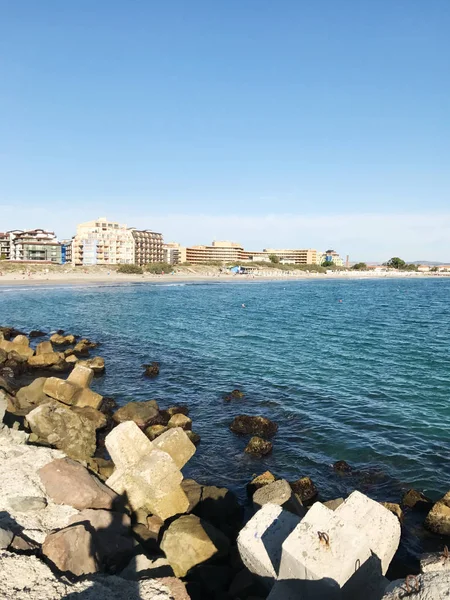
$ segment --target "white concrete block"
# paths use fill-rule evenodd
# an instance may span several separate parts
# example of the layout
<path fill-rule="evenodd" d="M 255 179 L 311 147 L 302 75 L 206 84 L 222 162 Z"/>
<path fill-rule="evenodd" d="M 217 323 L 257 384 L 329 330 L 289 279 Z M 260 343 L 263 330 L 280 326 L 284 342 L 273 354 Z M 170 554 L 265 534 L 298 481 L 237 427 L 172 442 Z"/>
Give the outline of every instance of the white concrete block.
<path fill-rule="evenodd" d="M 256 575 L 273 581 L 277 578 L 281 557 L 281 548 L 284 541 L 300 522 L 300 517 L 282 509 L 280 505 L 270 504 L 265 504 L 248 522 L 241 531 L 237 541 L 241 559 L 249 570 Z"/>
<path fill-rule="evenodd" d="M 357 529 L 360 536 L 364 535 L 370 548 L 376 556 L 380 559 L 383 575 L 386 573 L 390 563 L 400 543 L 401 527 L 397 517 L 379 503 L 371 499 L 356 490 L 336 509 L 335 514 L 340 518 Z"/>
<path fill-rule="evenodd" d="M 106 447 L 117 469 L 126 469 L 132 467 L 138 463 L 153 451 L 153 444 L 133 421 L 125 421 L 117 426 L 106 436 L 105 441 Z"/>
<path fill-rule="evenodd" d="M 359 530 L 343 520 L 334 512 L 317 501 L 311 508 L 301 522 L 283 543 L 279 579 L 317 580 L 317 598 L 327 597 L 336 583 L 341 587 L 352 577 L 357 569 L 369 560 L 371 553 L 366 538 Z"/>

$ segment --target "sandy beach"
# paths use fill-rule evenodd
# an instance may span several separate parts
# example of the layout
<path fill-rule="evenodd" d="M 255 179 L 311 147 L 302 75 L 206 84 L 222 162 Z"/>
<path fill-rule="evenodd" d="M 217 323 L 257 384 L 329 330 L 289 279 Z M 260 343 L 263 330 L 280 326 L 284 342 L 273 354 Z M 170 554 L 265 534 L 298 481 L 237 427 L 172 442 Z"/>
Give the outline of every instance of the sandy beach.
<path fill-rule="evenodd" d="M 244 282 L 304 280 L 339 279 L 347 280 L 373 278 L 406 278 L 411 279 L 450 276 L 450 274 L 425 273 L 394 271 L 384 272 L 362 271 L 335 271 L 327 273 L 319 273 L 300 271 L 277 271 L 273 269 L 263 269 L 257 273 L 250 275 L 244 275 L 220 272 L 219 268 L 204 267 L 179 269 L 170 274 L 158 275 L 147 273 L 140 275 L 131 275 L 118 273 L 114 270 L 100 267 L 94 267 L 89 269 L 53 266 L 46 268 L 39 265 L 25 266 L 9 270 L 0 271 L 0 286 L 23 285 L 80 285 L 146 283 L 160 283 L 233 282 L 240 283 Z"/>

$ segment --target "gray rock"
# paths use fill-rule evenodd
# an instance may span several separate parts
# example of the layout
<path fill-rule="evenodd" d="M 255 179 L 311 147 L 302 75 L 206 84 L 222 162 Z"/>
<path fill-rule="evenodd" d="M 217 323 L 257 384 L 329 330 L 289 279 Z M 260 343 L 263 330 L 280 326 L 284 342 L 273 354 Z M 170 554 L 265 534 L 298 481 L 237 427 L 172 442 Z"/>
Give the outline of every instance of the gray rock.
<path fill-rule="evenodd" d="M 404 580 L 397 580 L 388 585 L 382 600 L 397 600 L 410 597 L 414 600 L 443 600 L 449 598 L 450 582 L 450 571 L 444 572 L 431 572 L 422 574 L 415 577 L 410 577 L 407 582 Z"/>
<path fill-rule="evenodd" d="M 45 509 L 47 507 L 48 503 L 45 497 L 29 496 L 18 496 L 9 498 L 9 505 L 11 509 L 17 512 L 26 512 Z"/>
<path fill-rule="evenodd" d="M 0 550 L 3 550 L 8 548 L 12 541 L 14 536 L 13 532 L 7 529 L 3 528 L 0 527 Z"/>

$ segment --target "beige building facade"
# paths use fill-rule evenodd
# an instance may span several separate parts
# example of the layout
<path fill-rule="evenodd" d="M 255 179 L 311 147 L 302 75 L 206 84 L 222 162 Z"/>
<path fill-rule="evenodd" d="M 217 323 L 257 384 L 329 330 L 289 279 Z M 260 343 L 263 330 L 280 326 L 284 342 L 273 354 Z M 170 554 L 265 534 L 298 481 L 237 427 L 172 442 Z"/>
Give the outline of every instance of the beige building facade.
<path fill-rule="evenodd" d="M 72 264 L 79 266 L 107 265 L 124 264 L 134 264 L 135 258 L 135 242 L 131 231 L 124 225 L 117 222 L 112 222 L 103 217 L 96 220 L 80 224 L 77 228 L 77 232 L 73 240 L 72 249 Z"/>
<path fill-rule="evenodd" d="M 192 264 L 198 264 L 210 262 L 233 263 L 233 262 L 245 260 L 243 256 L 244 251 L 242 246 L 236 242 L 226 241 L 213 241 L 210 246 L 199 245 L 186 248 L 186 261 Z"/>
<path fill-rule="evenodd" d="M 130 229 L 134 240 L 134 261 L 136 265 L 143 266 L 152 263 L 159 263 L 164 261 L 164 257 L 163 238 L 162 234 L 147 230 L 142 230 Z"/>
<path fill-rule="evenodd" d="M 281 263 L 290 264 L 311 265 L 315 265 L 319 264 L 319 258 L 320 254 L 314 249 L 276 249 L 268 248 L 260 252 L 255 252 L 245 251 L 244 254 L 245 260 L 258 261 L 262 261 L 266 262 L 270 261 L 270 256 L 273 255 L 277 257 Z"/>

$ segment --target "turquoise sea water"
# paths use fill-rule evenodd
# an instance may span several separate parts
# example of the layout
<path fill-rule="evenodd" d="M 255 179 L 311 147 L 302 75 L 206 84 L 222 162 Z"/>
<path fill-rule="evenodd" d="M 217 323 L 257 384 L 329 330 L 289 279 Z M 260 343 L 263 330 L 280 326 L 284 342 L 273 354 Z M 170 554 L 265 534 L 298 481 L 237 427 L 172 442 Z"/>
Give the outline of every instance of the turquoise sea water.
<path fill-rule="evenodd" d="M 261 283 L 155 284 L 80 287 L 0 288 L 0 324 L 25 329 L 65 330 L 101 341 L 98 353 L 106 358 L 108 372 L 93 385 L 102 394 L 115 397 L 119 403 L 156 398 L 163 407 L 181 403 L 189 405 L 195 429 L 203 438 L 187 472 L 201 481 L 227 486 L 242 494 L 251 475 L 268 470 L 292 480 L 305 475 L 312 477 L 324 499 L 342 496 L 356 487 L 381 500 L 398 501 L 403 489 L 413 486 L 436 498 L 450 488 L 450 280 L 395 280 L 339 281 L 335 280 Z M 242 453 L 247 440 L 230 432 L 228 426 L 237 413 L 262 414 L 279 423 L 272 456 L 258 460 Z M 141 364 L 153 361 L 161 362 L 161 374 L 156 380 L 143 379 Z M 344 477 L 334 473 L 330 465 L 338 459 L 345 459 L 359 471 Z M 225 403 L 222 396 L 237 387 L 247 394 L 244 400 Z"/>

